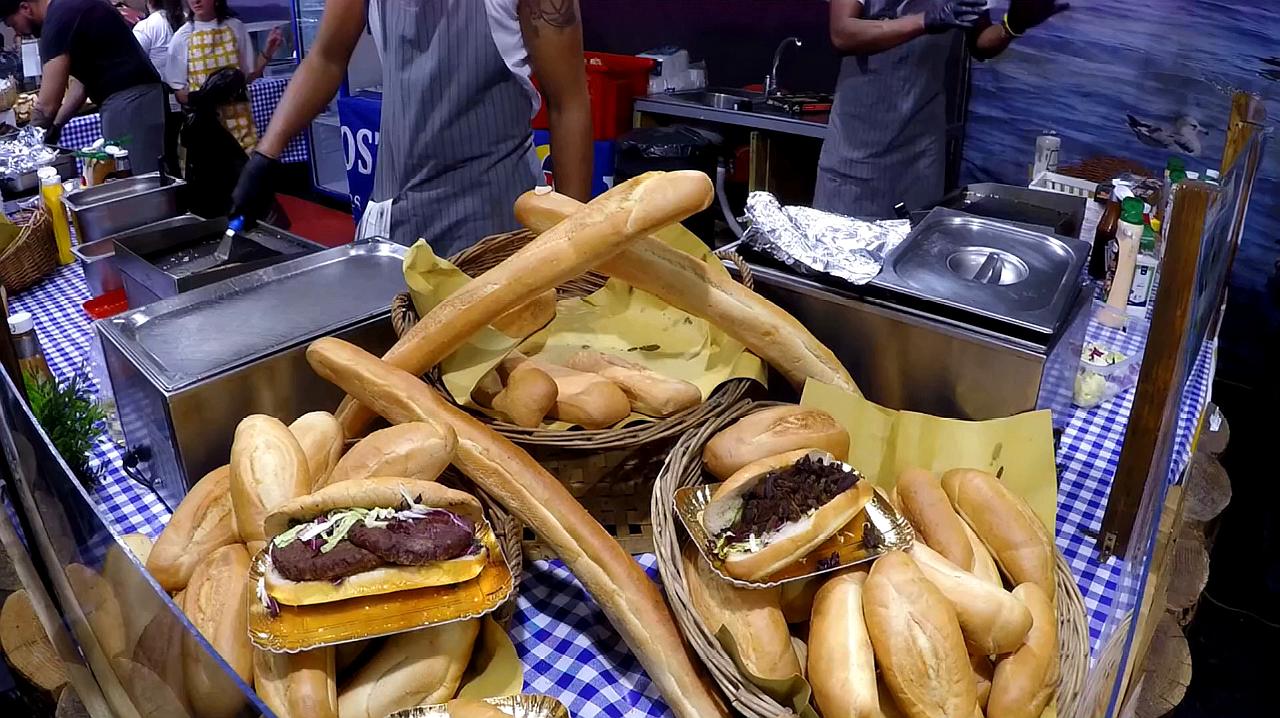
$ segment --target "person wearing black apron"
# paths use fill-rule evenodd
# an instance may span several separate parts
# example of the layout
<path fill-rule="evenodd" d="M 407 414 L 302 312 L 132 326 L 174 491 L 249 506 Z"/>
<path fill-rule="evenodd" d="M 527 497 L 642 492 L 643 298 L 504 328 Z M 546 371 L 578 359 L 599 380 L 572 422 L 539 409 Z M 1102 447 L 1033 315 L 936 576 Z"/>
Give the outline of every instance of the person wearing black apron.
<path fill-rule="evenodd" d="M 270 187 L 275 157 L 334 95 L 366 19 L 383 64 L 383 96 L 373 196 L 365 209 L 357 236 L 383 236 L 405 245 L 424 238 L 438 256 L 449 256 L 489 235 L 517 229 L 512 206 L 518 196 L 540 183 L 541 169 L 534 150 L 530 121 L 538 104 L 529 73 L 535 70 L 549 110 L 551 141 L 558 191 L 584 201 L 589 196 L 592 134 L 577 0 L 368 0 L 367 9 L 364 0 L 328 0 L 315 44 L 290 84 L 235 191 L 233 213 L 255 218 Z"/>
<path fill-rule="evenodd" d="M 1016 38 L 1069 6 L 1050 0 L 1014 0 L 999 23 L 992 22 L 985 0 L 830 0 L 830 37 L 843 57 L 828 134 L 821 153 L 814 200 L 815 208 L 866 219 L 891 218 L 899 201 L 914 209 L 938 201 L 944 193 L 946 109 L 946 64 L 955 32 L 966 33 L 972 55 L 982 61 L 998 55 Z"/>

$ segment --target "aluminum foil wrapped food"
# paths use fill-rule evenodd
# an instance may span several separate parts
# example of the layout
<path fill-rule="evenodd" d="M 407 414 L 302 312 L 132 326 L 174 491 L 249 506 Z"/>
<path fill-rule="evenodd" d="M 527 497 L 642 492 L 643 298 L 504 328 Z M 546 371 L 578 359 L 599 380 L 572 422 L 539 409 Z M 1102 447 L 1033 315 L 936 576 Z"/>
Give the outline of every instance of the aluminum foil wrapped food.
<path fill-rule="evenodd" d="M 911 231 L 908 220 L 865 221 L 802 206 L 783 207 L 771 193 L 753 191 L 748 197 L 746 210 L 751 225 L 742 238 L 749 247 L 770 256 L 801 274 L 827 274 L 855 284 L 868 283 L 879 273 L 886 257 Z"/>
<path fill-rule="evenodd" d="M 57 157 L 57 150 L 44 144 L 44 129 L 28 125 L 20 130 L 13 138 L 0 142 L 0 175 L 16 176 L 32 172 L 53 162 Z"/>

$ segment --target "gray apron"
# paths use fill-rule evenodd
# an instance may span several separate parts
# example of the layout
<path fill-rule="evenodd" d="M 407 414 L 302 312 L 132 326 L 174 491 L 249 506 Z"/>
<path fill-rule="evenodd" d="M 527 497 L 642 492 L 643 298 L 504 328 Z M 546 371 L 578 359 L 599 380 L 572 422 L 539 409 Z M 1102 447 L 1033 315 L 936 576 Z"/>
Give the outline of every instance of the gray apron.
<path fill-rule="evenodd" d="M 946 114 L 945 80 L 947 59 L 954 37 L 949 33 L 923 35 L 893 49 L 867 56 L 848 56 L 842 59 L 828 136 L 821 151 L 814 201 L 815 208 L 868 219 L 893 217 L 893 206 L 902 201 L 912 210 L 940 200 L 944 190 Z M 889 19 L 923 12 L 925 3 L 915 0 L 864 0 L 864 19 Z"/>
<path fill-rule="evenodd" d="M 108 140 L 119 140 L 123 148 L 129 151 L 130 166 L 132 174 L 143 174 L 157 171 L 160 167 L 160 159 L 165 153 L 166 99 L 164 87 L 157 83 L 136 86 L 119 91 L 107 97 L 100 106 L 101 135 Z"/>
<path fill-rule="evenodd" d="M 449 256 L 489 235 L 517 229 L 512 207 L 517 196 L 535 186 L 539 173 L 530 130 L 531 98 L 505 63 L 493 41 L 484 2 L 477 0 L 370 0 L 371 28 L 383 59 L 383 103 L 372 201 L 391 204 L 374 208 L 372 220 L 381 223 L 389 220 L 389 238 L 404 245 L 425 238 L 438 256 Z"/>

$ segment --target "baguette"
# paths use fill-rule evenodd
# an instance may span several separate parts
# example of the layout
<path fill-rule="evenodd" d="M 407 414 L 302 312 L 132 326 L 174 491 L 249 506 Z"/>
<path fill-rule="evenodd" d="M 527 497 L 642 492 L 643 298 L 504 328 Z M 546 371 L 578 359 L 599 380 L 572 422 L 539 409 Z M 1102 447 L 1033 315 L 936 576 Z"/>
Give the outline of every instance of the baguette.
<path fill-rule="evenodd" d="M 996 665 L 987 706 L 988 718 L 1039 718 L 1056 691 L 1059 676 L 1060 664 L 1057 636 L 1057 616 L 1052 601 L 1036 584 L 1028 583 L 1014 588 L 1013 595 L 1025 603 L 1033 617 L 1033 625 L 1024 645 Z"/>
<path fill-rule="evenodd" d="M 932 472 L 918 468 L 907 468 L 899 474 L 895 488 L 898 507 L 927 545 L 958 567 L 966 571 L 972 570 L 974 566 L 973 550 L 963 529 L 964 523 L 952 506 L 938 479 Z"/>
<path fill-rule="evenodd" d="M 508 311 L 597 266 L 601 260 L 621 250 L 630 241 L 677 222 L 709 206 L 714 194 L 710 181 L 704 173 L 690 170 L 664 173 L 650 172 L 619 184 L 546 231 L 504 261 L 473 280 L 434 307 L 383 356 L 389 364 L 417 376 L 439 363 L 478 331 Z M 374 415 L 360 408 L 348 397 L 337 413 L 347 436 L 358 436 Z"/>
<path fill-rule="evenodd" d="M 305 414 L 288 426 L 298 441 L 307 459 L 309 476 L 312 489 L 317 488 L 325 483 L 325 479 L 342 455 L 345 445 L 341 426 L 333 416 L 327 412 L 316 411 Z"/>
<path fill-rule="evenodd" d="M 707 320 L 779 371 L 794 388 L 801 389 L 808 377 L 853 393 L 859 393 L 856 385 L 835 355 L 791 315 L 746 287 L 712 270 L 704 261 L 670 246 L 651 232 L 635 239 L 621 252 L 594 264 L 595 270 L 656 296 L 676 308 Z M 581 210 L 582 204 L 556 192 L 534 192 L 523 194 L 515 203 L 515 216 L 520 223 L 537 233 L 547 232 L 560 222 Z"/>
<path fill-rule="evenodd" d="M 253 655 L 253 676 L 255 692 L 277 718 L 338 718 L 338 703 L 335 676 L 335 653 L 332 645 L 297 653 L 276 653 L 255 649 Z"/>
<path fill-rule="evenodd" d="M 582 426 L 586 429 L 603 429 L 624 419 L 630 414 L 631 405 L 622 389 L 615 383 L 597 374 L 579 371 L 516 353 L 502 360 L 501 369 L 509 378 L 527 367 L 539 369 L 555 382 L 557 392 L 555 401 L 550 412 L 552 416 L 562 421 Z"/>
<path fill-rule="evenodd" d="M 954 611 L 949 602 L 925 576 L 907 554 L 895 551 L 883 555 L 874 562 L 864 588 L 864 615 L 877 662 L 898 708 L 909 718 L 972 718 L 977 707 L 976 688 L 963 637 Z"/>
<path fill-rule="evenodd" d="M 516 339 L 527 338 L 550 323 L 556 316 L 557 291 L 554 287 L 536 295 L 528 301 L 511 309 L 498 317 L 490 325 L 496 330 L 509 337 Z"/>
<path fill-rule="evenodd" d="M 942 486 L 957 512 L 979 537 L 1012 585 L 1032 582 L 1039 586 L 1051 600 L 1055 594 L 1055 549 L 1052 535 L 1027 504 L 994 476 L 983 471 L 968 469 L 954 469 L 943 474 Z"/>
<path fill-rule="evenodd" d="M 990 553 L 969 525 L 962 521 L 961 525 L 970 544 L 974 556 L 972 573 L 992 585 L 1004 589 L 1004 584 L 998 568 Z"/>
<path fill-rule="evenodd" d="M 923 543 L 918 542 L 909 550 L 917 565 L 927 579 L 935 585 L 952 605 L 971 652 L 983 655 L 998 655 L 1012 652 L 1022 645 L 1032 624 L 1032 615 L 1023 604 L 1009 592 L 986 583 L 972 574 L 962 570 Z"/>
<path fill-rule="evenodd" d="M 515 425 L 527 428 L 539 427 L 546 415 L 555 407 L 559 393 L 558 386 L 549 374 L 530 363 L 523 363 L 510 373 L 506 386 L 491 400 L 492 408 L 508 417 Z"/>
<path fill-rule="evenodd" d="M 249 557 L 243 545 L 233 544 L 217 549 L 198 565 L 184 594 L 183 609 L 192 624 L 228 666 L 246 683 L 253 680 L 253 650 L 249 640 L 247 614 Z M 244 703 L 243 694 L 234 688 L 221 668 L 209 659 L 205 648 L 191 638 L 186 638 L 183 649 L 186 693 L 196 714 L 204 718 L 218 718 L 238 715 Z"/>
<path fill-rule="evenodd" d="M 681 554 L 686 585 L 694 609 L 705 628 L 714 637 L 723 626 L 727 629 L 737 647 L 743 667 L 753 676 L 768 680 L 784 680 L 801 674 L 801 664 L 794 649 L 788 627 L 780 606 L 780 588 L 754 590 L 737 587 L 717 576 L 692 543 L 688 543 Z"/>
<path fill-rule="evenodd" d="M 425 422 L 411 422 L 374 432 L 358 442 L 339 461 L 326 478 L 315 486 L 313 492 L 339 482 L 382 476 L 391 476 L 432 482 L 441 474 L 451 461 L 457 445 L 456 435 L 449 427 Z"/>
<path fill-rule="evenodd" d="M 863 612 L 863 590 L 867 575 L 859 570 L 840 574 L 825 583 L 815 597 L 810 628 L 809 663 L 808 673 L 814 696 L 824 716 L 874 717 L 881 715 L 877 693 L 875 660 Z"/>
<path fill-rule="evenodd" d="M 416 706 L 443 703 L 456 694 L 469 661 L 480 629 L 480 621 L 475 619 L 442 624 L 392 636 L 342 689 L 338 699 L 340 718 L 384 718 L 394 712 Z"/>
<path fill-rule="evenodd" d="M 263 528 L 263 520 L 277 505 L 310 492 L 311 483 L 307 458 L 300 444 L 286 426 L 275 418 L 263 415 L 251 415 L 240 422 L 234 434 L 230 465 L 230 496 L 238 534 L 252 556 L 264 547 L 266 539 Z"/>
<path fill-rule="evenodd" d="M 704 449 L 703 460 L 708 470 L 721 481 L 726 480 L 740 469 L 753 461 L 800 449 L 818 449 L 828 452 L 840 461 L 848 461 L 849 437 L 847 431 L 825 412 L 794 405 L 786 405 L 758 411 L 740 419 L 711 438 Z"/>
<path fill-rule="evenodd" d="M 626 395 L 633 410 L 639 413 L 656 417 L 667 417 L 702 403 L 702 395 L 700 389 L 690 382 L 665 376 L 640 365 L 615 355 L 593 350 L 584 350 L 573 354 L 566 362 L 566 366 L 575 370 L 595 373 L 617 384 Z"/>
<path fill-rule="evenodd" d="M 216 549 L 240 541 L 232 515 L 230 492 L 230 466 L 223 466 L 209 473 L 195 484 L 179 504 L 153 546 L 146 562 L 146 567 L 161 587 L 170 592 L 176 592 L 185 588 L 197 564 Z"/>
<path fill-rule="evenodd" d="M 632 650 L 676 715 L 685 718 L 727 716 L 726 710 L 688 650 L 660 591 L 629 555 L 569 493 L 564 486 L 521 449 L 453 405 L 409 373 L 394 368 L 350 344 L 331 337 L 314 341 L 307 351 L 308 360 L 319 375 L 349 392 L 392 422 L 423 421 L 452 425 L 459 439 L 455 465 L 552 547 L 600 606 Z"/>

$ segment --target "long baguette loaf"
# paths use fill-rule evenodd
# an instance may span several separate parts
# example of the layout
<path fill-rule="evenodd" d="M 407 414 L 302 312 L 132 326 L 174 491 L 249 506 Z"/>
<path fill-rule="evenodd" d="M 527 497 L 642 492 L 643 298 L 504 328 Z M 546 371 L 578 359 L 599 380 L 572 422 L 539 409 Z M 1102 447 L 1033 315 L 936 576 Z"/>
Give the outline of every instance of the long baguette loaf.
<path fill-rule="evenodd" d="M 549 544 L 583 584 L 627 642 L 674 712 L 684 718 L 726 716 L 726 711 L 688 651 L 661 594 L 627 552 L 595 521 L 558 480 L 551 476 L 524 451 L 450 403 L 411 374 L 390 366 L 360 349 L 338 339 L 328 338 L 315 341 L 307 351 L 308 360 L 319 375 L 334 383 L 394 423 L 413 421 L 439 422 L 453 426 L 459 442 L 454 464 Z"/>
<path fill-rule="evenodd" d="M 654 236 L 643 236 L 630 243 L 623 251 L 596 264 L 593 269 L 656 296 L 676 308 L 705 319 L 745 346 L 783 374 L 792 385 L 800 389 L 809 377 L 857 394 L 856 384 L 833 353 L 792 316 L 746 287 L 711 271 L 704 262 L 667 244 Z M 534 232 L 546 232 L 581 209 L 582 205 L 574 199 L 552 192 L 527 192 L 515 204 L 515 218 Z"/>
<path fill-rule="evenodd" d="M 546 231 L 498 265 L 472 280 L 432 309 L 383 356 L 388 363 L 418 376 L 455 351 L 478 330 L 513 308 L 595 267 L 606 257 L 621 250 L 627 242 L 680 221 L 707 207 L 714 196 L 708 176 L 697 171 L 649 172 L 618 185 Z M 348 397 L 337 412 L 347 437 L 358 436 L 373 416 L 366 410 L 361 411 Z"/>

